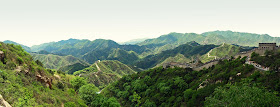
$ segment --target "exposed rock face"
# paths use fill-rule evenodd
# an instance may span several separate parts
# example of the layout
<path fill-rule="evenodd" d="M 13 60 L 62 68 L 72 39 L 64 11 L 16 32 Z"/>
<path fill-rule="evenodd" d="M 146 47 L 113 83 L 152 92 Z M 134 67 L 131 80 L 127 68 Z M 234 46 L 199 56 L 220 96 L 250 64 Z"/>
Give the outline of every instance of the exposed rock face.
<path fill-rule="evenodd" d="M 0 96 L 0 107 L 12 107 L 7 101 L 6 102 L 2 96 L 1 94 Z"/>
<path fill-rule="evenodd" d="M 52 79 L 44 76 L 42 76 L 38 74 L 39 75 L 36 75 L 37 82 L 38 81 L 42 82 L 40 83 L 45 83 L 47 87 L 50 87 L 48 88 L 52 89 L 52 85 L 51 82 L 52 84 Z"/>
<path fill-rule="evenodd" d="M 5 56 L 3 51 L 0 51 L 0 61 L 4 62 L 4 58 Z"/>

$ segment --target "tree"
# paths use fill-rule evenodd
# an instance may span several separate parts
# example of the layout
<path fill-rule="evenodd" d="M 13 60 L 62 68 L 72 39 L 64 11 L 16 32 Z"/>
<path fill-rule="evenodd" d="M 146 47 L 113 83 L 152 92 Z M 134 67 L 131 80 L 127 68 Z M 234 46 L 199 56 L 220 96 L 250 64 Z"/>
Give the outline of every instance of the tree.
<path fill-rule="evenodd" d="M 93 101 L 94 97 L 98 94 L 96 92 L 100 91 L 99 90 L 95 85 L 91 84 L 86 84 L 88 85 L 82 85 L 84 86 L 80 87 L 79 92 L 80 98 L 84 100 L 86 103 L 87 104 L 89 104 Z"/>
<path fill-rule="evenodd" d="M 102 95 L 98 94 L 100 95 L 96 95 L 94 98 L 94 99 L 90 104 L 91 107 L 121 107 L 117 100 L 113 97 L 107 98 Z"/>
<path fill-rule="evenodd" d="M 274 107 L 279 106 L 280 101 L 278 97 L 274 94 L 267 91 L 266 90 L 255 87 L 254 86 L 252 87 L 245 85 L 240 86 L 227 84 L 229 85 L 227 85 L 223 87 L 216 88 L 212 96 L 206 98 L 205 105 L 208 106 L 214 107 L 219 106 L 234 106 L 238 107 L 245 106 L 245 107 L 252 106 L 269 106 Z"/>
<path fill-rule="evenodd" d="M 143 105 L 141 106 L 146 107 L 156 107 L 156 104 L 148 99 L 147 99 Z"/>
<path fill-rule="evenodd" d="M 37 60 L 36 61 L 35 60 L 36 64 L 42 67 L 43 67 L 43 63 L 41 61 Z"/>
<path fill-rule="evenodd" d="M 140 106 L 141 102 L 140 98 L 141 100 L 141 96 L 140 96 L 135 92 L 134 91 L 133 98 L 132 102 L 137 102 L 137 106 L 136 104 L 137 107 Z"/>
<path fill-rule="evenodd" d="M 87 82 L 85 78 L 81 77 L 76 77 L 70 81 L 71 85 L 73 86 L 76 91 L 78 91 L 79 88 L 84 85 L 88 83 Z"/>

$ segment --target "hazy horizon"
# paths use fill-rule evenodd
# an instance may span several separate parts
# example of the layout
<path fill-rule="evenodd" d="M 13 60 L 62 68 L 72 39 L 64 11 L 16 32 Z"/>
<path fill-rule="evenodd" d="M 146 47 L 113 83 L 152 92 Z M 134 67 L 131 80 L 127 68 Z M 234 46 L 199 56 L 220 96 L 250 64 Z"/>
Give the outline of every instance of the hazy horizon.
<path fill-rule="evenodd" d="M 223 31 L 229 30 L 239 32 L 244 32 L 262 34 L 268 34 L 274 37 L 280 37 L 280 21 L 279 8 L 280 1 L 274 0 L 259 1 L 249 0 L 238 0 L 232 1 L 218 0 L 206 1 L 200 0 L 196 1 L 186 0 L 174 0 L 170 1 L 164 0 L 149 0 L 133 1 L 129 0 L 107 1 L 85 0 L 81 1 L 67 0 L 61 0 L 57 1 L 53 0 L 46 1 L 30 0 L 25 0 L 23 1 L 17 0 L 15 1 L 2 1 L 0 5 L 0 11 L 1 15 L 0 20 L 0 41 L 9 40 L 28 46 L 38 45 L 44 43 L 55 41 L 66 40 L 71 38 L 78 39 L 87 39 L 91 40 L 100 39 L 110 39 L 120 43 L 134 39 L 145 38 L 155 38 L 171 32 L 186 33 L 196 33 L 200 34 L 204 32 L 220 30 Z"/>

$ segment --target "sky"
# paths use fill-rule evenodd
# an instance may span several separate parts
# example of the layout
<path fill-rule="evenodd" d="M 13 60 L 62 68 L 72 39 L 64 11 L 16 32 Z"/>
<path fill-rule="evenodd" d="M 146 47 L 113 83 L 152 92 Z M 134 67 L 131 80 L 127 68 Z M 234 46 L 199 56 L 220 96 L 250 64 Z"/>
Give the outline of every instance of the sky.
<path fill-rule="evenodd" d="M 94 40 L 95 39 L 110 39 L 119 42 L 127 41 L 132 39 L 145 38 L 154 38 L 171 32 L 188 33 L 201 33 L 209 31 L 222 30 L 229 30 L 241 32 L 245 32 L 263 34 L 268 34 L 275 37 L 280 37 L 280 0 L 0 0 L 0 41 L 11 40 L 27 46 L 38 45 L 42 43 L 69 39 L 69 38 Z"/>

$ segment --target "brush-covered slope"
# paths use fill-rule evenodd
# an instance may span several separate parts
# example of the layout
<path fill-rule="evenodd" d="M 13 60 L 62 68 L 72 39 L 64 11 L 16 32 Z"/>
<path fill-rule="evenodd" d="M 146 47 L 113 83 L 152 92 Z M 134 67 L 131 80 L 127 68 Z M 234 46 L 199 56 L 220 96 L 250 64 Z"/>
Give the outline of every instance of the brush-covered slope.
<path fill-rule="evenodd" d="M 242 48 L 234 45 L 226 44 L 225 43 L 223 44 L 218 47 L 211 50 L 207 53 L 202 56 L 201 57 L 200 59 L 202 63 L 203 63 L 216 59 L 214 58 L 218 58 L 229 57 L 234 56 L 242 50 Z"/>
<path fill-rule="evenodd" d="M 134 62 L 132 61 L 135 61 L 139 59 L 139 58 L 136 52 L 132 51 L 128 51 L 130 52 L 117 48 L 119 49 L 112 50 L 114 51 L 110 53 L 107 59 L 110 60 L 117 60 L 123 62 L 121 63 L 130 64 Z"/>
<path fill-rule="evenodd" d="M 89 67 L 82 70 L 81 70 L 74 72 L 74 75 L 79 75 L 88 79 L 88 81 L 94 84 L 100 88 L 102 88 L 110 83 L 111 83 L 117 80 L 123 76 L 126 75 L 137 73 L 128 66 L 118 61 L 114 60 L 105 60 L 103 61 L 99 61 L 95 62 L 94 64 Z"/>
<path fill-rule="evenodd" d="M 178 54 L 182 54 L 183 55 L 187 58 L 198 55 L 202 55 L 206 53 L 212 49 L 216 47 L 216 45 L 201 45 L 193 41 L 179 46 L 173 49 L 164 51 L 158 54 L 154 55 L 150 55 L 142 59 L 141 59 L 135 63 L 136 66 L 140 68 L 145 69 L 151 68 L 161 63 L 165 60 L 170 57 L 174 57 Z"/>
<path fill-rule="evenodd" d="M 82 59 L 91 64 L 98 60 L 116 59 L 120 59 L 118 60 L 126 64 L 126 59 L 134 59 L 136 54 L 135 55 L 131 54 L 130 50 L 136 52 L 134 53 L 140 54 L 147 51 L 151 51 L 149 49 L 143 46 L 133 45 L 120 45 L 117 43 L 111 40 L 97 39 L 93 41 L 88 40 L 68 39 L 70 40 L 65 40 L 57 42 L 48 43 L 36 46 L 31 47 L 33 51 L 45 50 L 51 53 L 58 54 L 71 55 Z M 116 55 L 118 56 L 122 57 L 127 56 L 126 58 L 119 58 L 114 55 L 110 55 L 116 53 L 116 49 L 118 53 L 123 53 L 124 55 Z M 129 57 L 131 56 L 132 58 Z"/>
<path fill-rule="evenodd" d="M 255 71 L 254 67 L 251 65 L 244 64 L 246 58 L 241 59 L 234 59 L 221 61 L 219 64 L 211 68 L 199 71 L 192 71 L 191 69 L 171 68 L 163 69 L 162 67 L 156 68 L 130 75 L 124 77 L 110 85 L 102 91 L 102 94 L 106 96 L 113 96 L 118 99 L 122 106 L 164 107 L 169 106 L 183 107 L 206 106 L 256 106 L 254 105 L 263 106 L 279 106 L 280 102 L 279 98 L 280 74 L 279 72 L 270 71 L 265 73 L 259 71 Z"/>
<path fill-rule="evenodd" d="M 62 56 L 50 54 L 39 54 L 31 53 L 31 54 L 33 58 L 33 59 L 41 61 L 43 63 L 44 67 L 51 69 L 59 69 L 59 68 L 71 65 L 78 63 L 79 63 L 84 66 L 88 66 L 90 65 L 86 62 L 80 59 L 70 55 L 66 56 Z"/>
<path fill-rule="evenodd" d="M 162 62 L 156 65 L 155 67 L 159 67 L 164 65 L 163 64 L 172 62 L 181 63 L 190 63 L 192 61 L 191 58 L 187 58 L 182 54 L 177 54 L 177 55 L 173 57 L 169 57 Z"/>
<path fill-rule="evenodd" d="M 59 68 L 58 71 L 60 71 L 64 72 L 68 74 L 72 74 L 77 71 L 84 69 L 90 66 L 91 65 L 81 63 L 79 62 L 69 65 L 65 66 Z"/>
<path fill-rule="evenodd" d="M 86 106 L 82 100 L 78 96 L 72 88 L 73 87 L 70 83 L 70 79 L 74 76 L 57 74 L 57 73 L 51 70 L 47 70 L 41 66 L 43 64 L 38 61 L 34 61 L 31 55 L 22 49 L 21 45 L 7 44 L 0 42 L 0 57 L 0 93 L 7 102 L 16 107 L 35 106 L 56 106 L 56 107 L 69 104 L 70 102 L 74 106 Z"/>
<path fill-rule="evenodd" d="M 3 43 L 13 44 L 16 45 L 20 45 L 25 51 L 30 52 L 31 52 L 31 48 L 27 46 L 14 42 L 15 41 L 5 40 L 7 41 L 3 41 Z"/>

